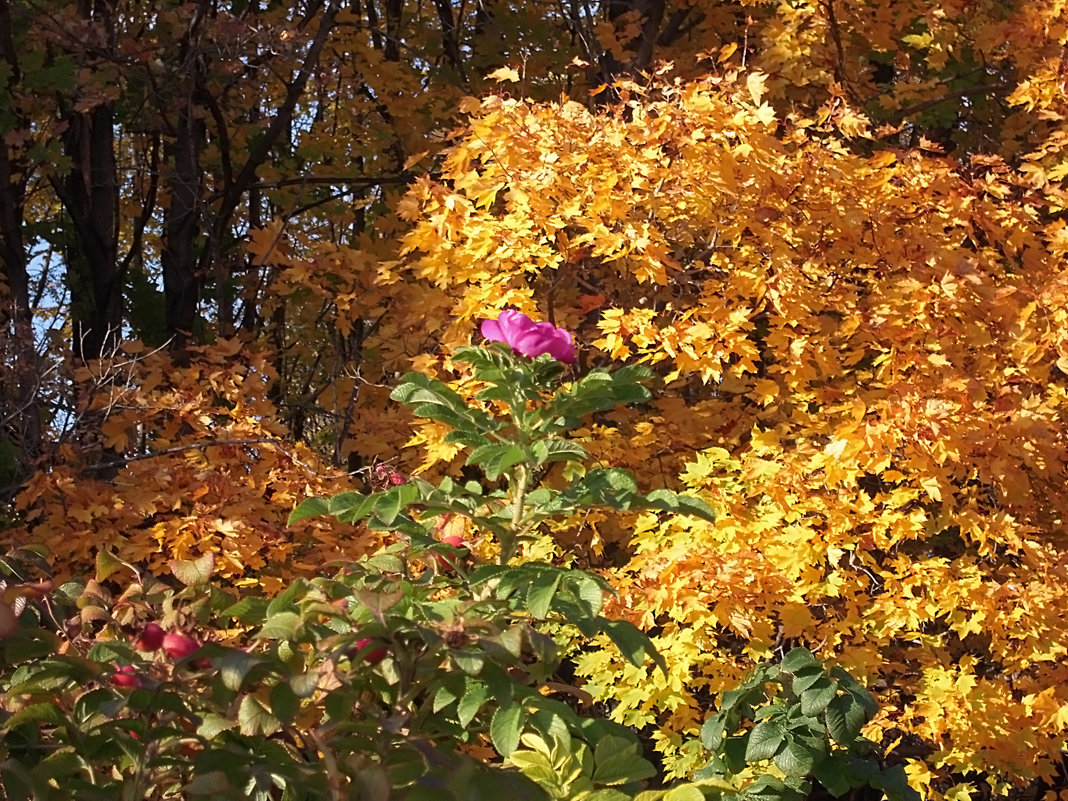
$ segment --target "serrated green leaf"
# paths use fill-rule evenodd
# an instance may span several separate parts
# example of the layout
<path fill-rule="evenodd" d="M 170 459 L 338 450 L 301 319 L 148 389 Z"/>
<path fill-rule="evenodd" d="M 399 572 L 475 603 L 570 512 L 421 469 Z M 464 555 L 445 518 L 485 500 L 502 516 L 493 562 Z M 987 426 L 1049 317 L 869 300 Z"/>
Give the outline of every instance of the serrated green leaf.
<path fill-rule="evenodd" d="M 329 509 L 327 499 L 317 498 L 309 498 L 300 503 L 291 513 L 286 524 L 290 526 L 295 523 L 309 518 L 329 514 Z"/>
<path fill-rule="evenodd" d="M 466 677 L 463 695 L 457 705 L 457 718 L 462 728 L 467 728 L 489 697 L 488 689 L 485 683 Z"/>
<path fill-rule="evenodd" d="M 513 704 L 500 707 L 495 711 L 490 724 L 490 738 L 498 753 L 505 757 L 509 756 L 518 746 L 525 716 L 523 708 L 517 704 Z"/>
<path fill-rule="evenodd" d="M 887 768 L 881 773 L 871 778 L 869 782 L 871 786 L 884 792 L 888 801 L 919 801 L 920 797 L 919 793 L 910 786 L 906 774 L 902 765 L 894 765 Z"/>
<path fill-rule="evenodd" d="M 567 461 L 586 462 L 589 458 L 589 453 L 583 446 L 573 441 L 555 437 L 539 440 L 533 443 L 532 450 L 536 463 L 540 465 L 553 462 Z"/>
<path fill-rule="evenodd" d="M 814 751 L 792 737 L 787 737 L 787 740 L 774 756 L 774 764 L 788 776 L 797 777 L 805 777 L 812 771 L 818 760 L 823 755 Z"/>
<path fill-rule="evenodd" d="M 197 735 L 209 741 L 212 740 L 221 733 L 237 726 L 237 722 L 216 713 L 210 712 L 203 715 L 201 722 L 197 730 Z"/>
<path fill-rule="evenodd" d="M 181 788 L 186 795 L 193 796 L 230 797 L 236 788 L 231 784 L 226 773 L 220 770 L 216 770 L 203 773 L 199 773 L 188 783 Z"/>
<path fill-rule="evenodd" d="M 527 611 L 534 617 L 540 620 L 545 618 L 549 613 L 553 599 L 561 580 L 561 574 L 556 571 L 545 570 L 538 573 L 534 578 L 528 588 L 525 601 Z"/>
<path fill-rule="evenodd" d="M 254 636 L 257 639 L 288 640 L 296 638 L 303 628 L 303 621 L 298 613 L 290 612 L 280 612 L 269 617 L 261 628 Z"/>
<path fill-rule="evenodd" d="M 262 619 L 266 611 L 269 602 L 261 598 L 256 598 L 245 596 L 219 613 L 221 618 L 231 618 L 245 624 L 252 624 Z"/>
<path fill-rule="evenodd" d="M 453 688 L 445 684 L 441 684 L 437 689 L 434 695 L 432 705 L 432 712 L 437 713 L 446 708 L 457 700 L 460 696 Z"/>
<path fill-rule="evenodd" d="M 811 652 L 806 649 L 801 647 L 797 647 L 788 652 L 783 658 L 780 663 L 781 669 L 789 672 L 795 674 L 799 671 L 807 668 L 816 667 L 822 669 L 821 663 L 815 658 Z"/>
<path fill-rule="evenodd" d="M 869 720 L 877 714 L 879 707 L 878 701 L 875 698 L 866 688 L 858 685 L 855 689 L 850 690 L 849 694 L 859 702 L 864 709 L 866 720 Z"/>
<path fill-rule="evenodd" d="M 307 698 L 312 696 L 318 688 L 320 679 L 319 675 L 314 672 L 308 672 L 291 676 L 288 681 L 295 694 L 300 698 Z"/>
<path fill-rule="evenodd" d="M 269 736 L 281 730 L 281 725 L 268 708 L 257 697 L 247 694 L 242 700 L 238 709 L 238 722 L 241 733 L 246 736 L 264 735 Z"/>
<path fill-rule="evenodd" d="M 264 661 L 240 649 L 231 649 L 221 656 L 212 660 L 213 666 L 219 670 L 220 677 L 224 686 L 235 692 L 240 690 L 245 678 L 252 669 Z"/>
<path fill-rule="evenodd" d="M 3 730 L 10 730 L 26 723 L 31 723 L 53 725 L 62 725 L 66 717 L 56 704 L 49 702 L 43 702 L 28 705 L 17 711 L 3 723 Z"/>
<path fill-rule="evenodd" d="M 780 723 L 775 720 L 767 720 L 758 724 L 748 733 L 744 757 L 747 762 L 755 762 L 770 759 L 774 756 L 786 737 L 786 732 Z"/>
<path fill-rule="evenodd" d="M 376 493 L 368 498 L 373 501 L 373 513 L 381 522 L 387 526 L 393 525 L 403 509 L 416 500 L 418 496 L 418 490 L 412 484 L 402 484 L 383 493 Z"/>
<path fill-rule="evenodd" d="M 376 502 L 376 495 L 364 495 L 358 492 L 348 491 L 334 496 L 327 500 L 327 513 L 344 523 L 355 524 L 365 519 L 370 513 Z"/>
<path fill-rule="evenodd" d="M 714 715 L 706 720 L 701 729 L 700 736 L 701 741 L 705 748 L 715 751 L 722 742 L 724 734 L 724 718 L 720 715 Z"/>
<path fill-rule="evenodd" d="M 819 682 L 825 680 L 826 674 L 821 666 L 811 666 L 799 669 L 795 672 L 790 674 L 790 686 L 793 693 L 797 695 L 801 694 Z"/>
<path fill-rule="evenodd" d="M 813 717 L 822 713 L 837 695 L 837 682 L 829 679 L 823 678 L 801 693 L 800 697 L 802 714 Z"/>
<path fill-rule="evenodd" d="M 592 778 L 594 783 L 600 785 L 621 785 L 652 778 L 657 772 L 655 767 L 643 757 L 640 751 L 640 745 L 624 738 L 610 736 L 601 738 L 596 745 L 594 753 L 595 767 Z"/>
<path fill-rule="evenodd" d="M 667 489 L 657 489 L 638 499 L 634 503 L 635 508 L 665 511 L 688 515 L 709 521 L 714 521 L 716 517 L 714 510 L 701 499 L 691 495 L 683 495 Z"/>
<path fill-rule="evenodd" d="M 865 712 L 862 706 L 852 694 L 846 693 L 835 698 L 827 705 L 825 717 L 828 731 L 837 743 L 847 747 L 854 741 L 859 734 L 866 720 Z"/>
<path fill-rule="evenodd" d="M 654 663 L 666 675 L 668 671 L 666 662 L 647 635 L 631 623 L 623 620 L 609 621 L 602 618 L 598 618 L 599 627 L 612 641 L 628 661 L 637 667 L 642 667 L 647 657 L 652 659 Z"/>

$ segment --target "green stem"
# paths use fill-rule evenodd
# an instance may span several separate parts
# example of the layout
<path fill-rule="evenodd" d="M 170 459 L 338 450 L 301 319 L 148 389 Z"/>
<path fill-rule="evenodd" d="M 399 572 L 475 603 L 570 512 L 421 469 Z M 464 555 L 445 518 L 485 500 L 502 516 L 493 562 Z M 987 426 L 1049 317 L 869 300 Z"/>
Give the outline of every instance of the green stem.
<path fill-rule="evenodd" d="M 516 465 L 515 478 L 515 490 L 513 500 L 514 504 L 510 531 L 506 541 L 503 537 L 500 559 L 500 564 L 506 565 L 515 554 L 519 535 L 522 525 L 525 497 L 528 488 L 529 472 L 525 464 Z"/>

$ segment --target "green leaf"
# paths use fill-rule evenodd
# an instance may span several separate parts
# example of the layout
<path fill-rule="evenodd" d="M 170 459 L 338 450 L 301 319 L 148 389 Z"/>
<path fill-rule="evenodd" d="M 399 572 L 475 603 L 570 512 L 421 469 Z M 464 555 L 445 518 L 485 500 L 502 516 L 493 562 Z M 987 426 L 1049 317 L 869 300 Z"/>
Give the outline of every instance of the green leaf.
<path fill-rule="evenodd" d="M 385 613 L 392 609 L 403 599 L 404 595 L 402 590 L 387 592 L 360 589 L 354 592 L 355 597 L 360 605 L 369 612 L 375 619 L 384 624 L 385 620 Z"/>
<path fill-rule="evenodd" d="M 687 515 L 712 522 L 716 519 L 715 511 L 701 499 L 691 495 L 682 495 L 667 489 L 658 489 L 649 493 L 635 502 L 634 506 L 639 508 L 672 512 Z"/>
<path fill-rule="evenodd" d="M 519 445 L 507 443 L 493 443 L 476 449 L 470 454 L 466 463 L 480 465 L 486 475 L 487 480 L 494 481 L 503 473 L 515 465 L 526 460 L 527 455 Z"/>
<path fill-rule="evenodd" d="M 581 801 L 631 801 L 632 796 L 615 789 L 607 788 L 601 788 L 581 797 Z"/>
<path fill-rule="evenodd" d="M 745 752 L 745 761 L 754 762 L 771 759 L 776 753 L 786 736 L 786 732 L 780 723 L 775 720 L 767 720 L 758 724 L 749 732 Z"/>
<path fill-rule="evenodd" d="M 342 522 L 352 524 L 360 522 L 369 515 L 376 502 L 377 496 L 373 495 L 367 496 L 357 492 L 349 491 L 334 496 L 327 501 L 327 512 Z"/>
<path fill-rule="evenodd" d="M 13 714 L 4 722 L 3 730 L 8 731 L 26 723 L 54 725 L 62 725 L 65 719 L 65 715 L 56 704 L 49 702 L 41 702 L 27 705 Z"/>
<path fill-rule="evenodd" d="M 816 716 L 823 712 L 837 695 L 837 682 L 822 678 L 810 688 L 801 693 L 800 697 L 802 714 L 806 716 Z"/>
<path fill-rule="evenodd" d="M 565 586 L 575 597 L 586 614 L 591 617 L 597 617 L 603 608 L 605 591 L 595 578 L 582 572 L 573 571 L 565 578 Z"/>
<path fill-rule="evenodd" d="M 855 787 L 861 786 L 861 784 L 854 784 L 850 779 L 848 771 L 848 755 L 843 752 L 836 752 L 815 766 L 811 775 L 834 797 L 840 797 Z"/>
<path fill-rule="evenodd" d="M 656 768 L 641 755 L 640 745 L 630 740 L 619 737 L 609 736 L 600 739 L 596 744 L 594 754 L 595 768 L 592 778 L 594 783 L 600 785 L 620 785 L 651 778 L 657 774 Z"/>
<path fill-rule="evenodd" d="M 281 724 L 287 725 L 291 724 L 300 708 L 300 699 L 288 683 L 282 682 L 272 688 L 270 694 L 270 709 Z"/>
<path fill-rule="evenodd" d="M 721 745 L 724 735 L 725 721 L 722 715 L 714 715 L 706 720 L 701 729 L 700 738 L 703 745 L 710 750 L 715 750 Z"/>
<path fill-rule="evenodd" d="M 219 616 L 224 619 L 231 618 L 245 624 L 252 624 L 262 619 L 269 604 L 265 599 L 246 596 L 225 609 L 220 611 Z"/>
<path fill-rule="evenodd" d="M 516 750 L 519 743 L 525 715 L 522 707 L 516 704 L 500 707 L 495 711 L 490 724 L 490 734 L 491 740 L 498 753 L 506 757 Z"/>
<path fill-rule="evenodd" d="M 295 639 L 303 627 L 303 621 L 298 613 L 290 612 L 282 612 L 269 616 L 263 627 L 253 636 L 257 639 L 288 640 Z"/>
<path fill-rule="evenodd" d="M 580 506 L 605 506 L 621 511 L 629 509 L 637 494 L 637 483 L 633 476 L 627 471 L 620 468 L 596 468 L 591 470 L 583 477 L 577 481 L 560 496 L 562 501 L 575 503 Z"/>
<path fill-rule="evenodd" d="M 309 672 L 292 675 L 287 682 L 299 698 L 308 698 L 312 696 L 319 686 L 320 676 L 315 672 Z"/>
<path fill-rule="evenodd" d="M 488 689 L 485 683 L 465 677 L 464 693 L 457 706 L 457 718 L 462 728 L 467 728 L 489 697 Z"/>
<path fill-rule="evenodd" d="M 214 665 L 219 671 L 223 685 L 234 692 L 238 692 L 246 677 L 252 669 L 258 665 L 263 664 L 263 660 L 239 649 L 230 649 L 222 656 L 212 660 Z"/>
<path fill-rule="evenodd" d="M 808 795 L 807 784 L 789 776 L 784 781 L 765 773 L 744 790 L 740 797 L 749 801 L 800 801 Z"/>
<path fill-rule="evenodd" d="M 822 664 L 815 658 L 811 652 L 804 648 L 798 647 L 788 652 L 783 658 L 780 664 L 782 670 L 795 674 L 799 671 L 806 668 L 817 667 L 822 670 Z"/>
<path fill-rule="evenodd" d="M 127 563 L 121 560 L 108 550 L 102 548 L 96 552 L 96 581 L 100 583 L 104 581 L 116 572 L 124 567 L 130 567 Z"/>
<path fill-rule="evenodd" d="M 231 784 L 226 773 L 220 770 L 214 770 L 198 774 L 182 788 L 183 792 L 191 796 L 232 797 L 233 792 L 236 788 Z"/>
<path fill-rule="evenodd" d="M 238 725 L 236 722 L 217 713 L 209 712 L 203 716 L 202 720 L 197 730 L 198 736 L 210 741 L 223 732 L 232 729 Z"/>
<path fill-rule="evenodd" d="M 866 720 L 864 709 L 852 694 L 846 693 L 833 699 L 827 707 L 825 717 L 829 733 L 839 745 L 848 747 L 858 736 Z"/>
<path fill-rule="evenodd" d="M 544 619 L 549 613 L 553 599 L 561 580 L 561 575 L 558 571 L 540 571 L 535 577 L 528 588 L 526 599 L 526 609 L 538 620 Z"/>
<path fill-rule="evenodd" d="M 683 784 L 669 790 L 663 797 L 663 801 L 704 801 L 705 797 L 699 788 L 691 784 Z"/>
<path fill-rule="evenodd" d="M 259 699 L 251 695 L 246 695 L 241 701 L 238 711 L 238 721 L 241 733 L 246 736 L 264 735 L 269 736 L 281 730 L 281 725 L 271 712 Z"/>
<path fill-rule="evenodd" d="M 884 792 L 888 801 L 919 801 L 920 797 L 919 793 L 909 786 L 906 774 L 902 765 L 895 765 L 886 769 L 879 775 L 873 777 L 870 781 L 871 786 Z"/>
<path fill-rule="evenodd" d="M 383 493 L 377 493 L 369 497 L 374 501 L 373 511 L 376 517 L 383 523 L 388 526 L 394 523 L 402 510 L 418 498 L 418 489 L 411 484 L 404 484 L 393 488 Z"/>
<path fill-rule="evenodd" d="M 325 515 L 329 513 L 329 508 L 327 499 L 315 497 L 317 498 L 309 498 L 300 503 L 291 513 L 286 524 L 290 526 L 295 523 L 311 517 Z"/>
<path fill-rule="evenodd" d="M 176 579 L 186 586 L 204 587 L 208 585 L 215 566 L 215 553 L 209 552 L 194 560 L 172 560 L 169 564 L 169 568 Z"/>
<path fill-rule="evenodd" d="M 297 602 L 309 589 L 309 584 L 302 577 L 293 581 L 285 590 L 271 600 L 266 607 L 266 614 L 270 616 L 282 611 L 296 611 L 298 607 Z"/>
<path fill-rule="evenodd" d="M 790 675 L 790 686 L 793 693 L 799 696 L 804 692 L 821 681 L 825 681 L 826 674 L 821 665 L 819 666 L 801 668 Z"/>
<path fill-rule="evenodd" d="M 774 764 L 788 776 L 805 777 L 812 771 L 817 762 L 823 755 L 814 751 L 792 737 L 788 737 L 785 744 L 774 757 Z"/>
<path fill-rule="evenodd" d="M 532 450 L 537 464 L 541 465 L 550 462 L 568 461 L 583 462 L 588 461 L 589 453 L 585 448 L 576 442 L 556 437 L 544 438 L 533 443 Z"/>

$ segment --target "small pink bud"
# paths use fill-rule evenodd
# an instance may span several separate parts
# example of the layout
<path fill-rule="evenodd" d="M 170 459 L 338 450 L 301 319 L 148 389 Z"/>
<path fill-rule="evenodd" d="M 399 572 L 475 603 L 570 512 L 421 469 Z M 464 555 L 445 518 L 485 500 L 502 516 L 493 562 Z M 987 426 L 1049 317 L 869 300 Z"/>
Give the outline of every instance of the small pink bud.
<path fill-rule="evenodd" d="M 187 657 L 199 649 L 201 645 L 198 641 L 187 635 L 179 633 L 169 633 L 164 636 L 162 643 L 162 647 L 167 656 L 173 660 L 181 659 Z"/>
<path fill-rule="evenodd" d="M 135 667 L 131 665 L 120 667 L 111 678 L 111 683 L 118 687 L 139 688 L 143 686 L 141 679 Z"/>
<path fill-rule="evenodd" d="M 157 650 L 163 645 L 165 637 L 165 632 L 163 628 L 154 622 L 149 622 L 144 628 L 140 636 L 135 640 L 134 645 L 138 650 L 151 652 Z"/>

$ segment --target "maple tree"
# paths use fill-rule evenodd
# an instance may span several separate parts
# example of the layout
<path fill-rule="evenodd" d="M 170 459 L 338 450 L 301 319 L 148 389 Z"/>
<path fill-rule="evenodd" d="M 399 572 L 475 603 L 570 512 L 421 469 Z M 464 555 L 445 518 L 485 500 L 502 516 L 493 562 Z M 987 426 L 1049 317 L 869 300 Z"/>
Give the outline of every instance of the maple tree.
<path fill-rule="evenodd" d="M 551 526 L 541 551 L 601 569 L 620 593 L 617 612 L 653 631 L 672 672 L 651 677 L 602 651 L 581 656 L 579 666 L 625 722 L 648 726 L 680 776 L 700 761 L 693 736 L 713 695 L 741 680 L 753 661 L 796 641 L 876 686 L 884 708 L 869 730 L 908 763 L 916 788 L 957 798 L 972 771 L 1018 780 L 1052 776 L 1068 723 L 1064 686 L 1066 294 L 1066 10 L 1061 0 L 1019 3 L 912 0 L 615 0 L 606 3 L 386 2 L 282 4 L 0 0 L 0 260 L 2 264 L 0 475 L 11 541 L 47 543 L 62 574 L 85 572 L 103 545 L 158 572 L 172 559 L 215 553 L 221 581 L 275 590 L 332 558 L 374 551 L 379 534 L 309 521 L 288 532 L 284 517 L 301 498 L 373 481 L 383 462 L 401 473 L 456 471 L 457 446 L 438 422 L 420 422 L 410 445 L 407 414 L 387 402 L 399 374 L 423 368 L 473 394 L 450 358 L 484 319 L 509 306 L 575 333 L 578 376 L 609 362 L 644 362 L 662 379 L 653 402 L 592 418 L 578 436 L 604 464 L 632 468 L 644 487 L 693 488 L 719 509 L 716 524 L 595 512 Z"/>

